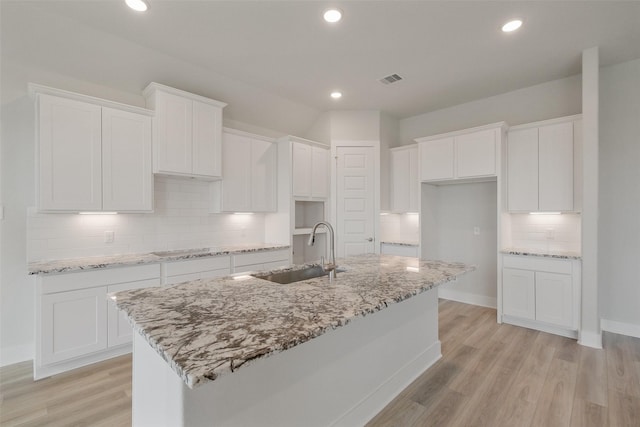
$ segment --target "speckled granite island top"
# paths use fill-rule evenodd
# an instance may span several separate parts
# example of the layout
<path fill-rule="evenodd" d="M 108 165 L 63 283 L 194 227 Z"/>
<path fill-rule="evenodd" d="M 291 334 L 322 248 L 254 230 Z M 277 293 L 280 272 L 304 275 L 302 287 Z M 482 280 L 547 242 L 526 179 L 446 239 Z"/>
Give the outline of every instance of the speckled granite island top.
<path fill-rule="evenodd" d="M 86 270 L 164 262 L 234 254 L 238 254 L 262 251 L 285 249 L 290 247 L 286 245 L 263 243 L 265 244 L 253 244 L 192 249 L 186 249 L 170 251 L 155 252 L 143 254 L 129 254 L 80 258 L 33 262 L 28 264 L 28 271 L 29 275 L 42 274 L 50 274 Z"/>
<path fill-rule="evenodd" d="M 534 249 L 512 248 L 506 248 L 501 250 L 501 253 L 511 255 L 532 256 L 553 258 L 562 259 L 581 259 L 581 255 L 577 252 L 563 251 L 547 251 Z"/>
<path fill-rule="evenodd" d="M 379 311 L 390 305 L 431 289 L 475 268 L 464 264 L 435 261 L 422 261 L 412 258 L 383 255 L 364 255 L 337 260 L 337 264 L 347 272 L 340 272 L 331 284 L 325 276 L 284 285 L 248 276 L 196 280 L 166 288 L 150 288 L 120 292 L 113 295 L 119 309 L 125 312 L 134 327 L 184 381 L 191 388 L 238 369 L 255 359 L 268 356 L 303 343 L 328 331 L 347 324 L 356 318 Z"/>

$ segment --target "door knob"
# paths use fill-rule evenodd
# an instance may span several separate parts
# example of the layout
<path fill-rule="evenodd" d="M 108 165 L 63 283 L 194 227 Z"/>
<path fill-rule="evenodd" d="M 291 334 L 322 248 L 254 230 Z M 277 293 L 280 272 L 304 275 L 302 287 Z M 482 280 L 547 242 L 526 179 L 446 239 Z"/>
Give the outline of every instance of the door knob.
<path fill-rule="evenodd" d="M 367 241 L 372 242 L 373 242 L 374 239 L 371 237 L 370 237 L 366 239 Z"/>

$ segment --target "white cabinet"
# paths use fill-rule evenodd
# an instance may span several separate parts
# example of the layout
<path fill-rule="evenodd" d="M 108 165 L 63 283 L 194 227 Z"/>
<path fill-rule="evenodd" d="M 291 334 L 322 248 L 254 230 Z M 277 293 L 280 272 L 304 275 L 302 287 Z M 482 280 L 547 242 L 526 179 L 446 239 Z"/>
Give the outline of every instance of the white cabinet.
<path fill-rule="evenodd" d="M 152 210 L 153 178 L 151 167 L 151 115 L 150 111 L 36 85 L 31 85 L 31 90 L 37 95 L 38 177 L 39 209 L 43 211 L 126 211 L 142 212 Z M 98 101 L 112 106 L 101 106 Z"/>
<path fill-rule="evenodd" d="M 579 118 L 571 117 L 513 127 L 508 134 L 507 164 L 508 176 L 508 210 L 516 212 L 549 211 L 575 211 L 579 208 L 574 201 L 575 197 L 574 192 L 576 173 L 574 166 L 574 152 L 579 151 L 579 132 L 574 128 L 580 126 Z"/>
<path fill-rule="evenodd" d="M 277 206 L 276 182 L 277 176 L 277 147 L 273 140 L 259 136 L 229 129 L 225 129 L 223 136 L 223 180 L 212 184 L 212 212 L 268 212 L 275 211 Z"/>
<path fill-rule="evenodd" d="M 221 102 L 151 82 L 143 92 L 148 106 L 156 111 L 153 130 L 154 160 L 153 169 L 154 173 L 194 177 L 204 179 L 220 179 L 221 172 L 222 109 L 227 105 Z"/>
<path fill-rule="evenodd" d="M 293 194 L 294 198 L 327 198 L 329 195 L 329 149 L 320 146 L 310 141 L 305 141 L 298 138 L 292 142 L 292 178 Z"/>
<path fill-rule="evenodd" d="M 502 128 L 504 124 L 500 123 L 451 133 L 416 139 L 419 144 L 420 174 L 420 181 L 427 182 L 442 182 L 452 180 L 477 180 L 495 177 L 498 173 L 498 161 L 499 149 L 502 137 Z"/>
<path fill-rule="evenodd" d="M 36 298 L 36 350 L 34 366 L 34 378 L 38 379 L 126 353 L 131 352 L 132 329 L 125 317 L 119 313 L 107 298 L 107 293 L 160 285 L 160 265 L 148 265 L 38 276 Z"/>
<path fill-rule="evenodd" d="M 391 170 L 391 198 L 392 202 L 391 207 L 392 211 L 397 213 L 412 212 L 419 212 L 419 186 L 420 184 L 418 172 L 418 148 L 416 144 L 411 146 L 395 148 L 390 150 Z"/>
<path fill-rule="evenodd" d="M 503 322 L 529 327 L 576 338 L 578 329 L 581 274 L 579 260 L 555 259 L 549 258 L 505 255 L 503 258 L 502 299 Z"/>
<path fill-rule="evenodd" d="M 287 248 L 282 250 L 275 250 L 254 252 L 239 254 L 234 254 L 232 257 L 232 273 L 239 273 L 253 271 L 262 271 L 286 267 L 290 266 L 290 259 L 289 254 L 290 252 Z"/>
<path fill-rule="evenodd" d="M 162 264 L 162 281 L 163 285 L 170 285 L 187 281 L 225 276 L 230 274 L 230 256 L 227 255 L 223 256 L 210 257 L 166 262 Z"/>

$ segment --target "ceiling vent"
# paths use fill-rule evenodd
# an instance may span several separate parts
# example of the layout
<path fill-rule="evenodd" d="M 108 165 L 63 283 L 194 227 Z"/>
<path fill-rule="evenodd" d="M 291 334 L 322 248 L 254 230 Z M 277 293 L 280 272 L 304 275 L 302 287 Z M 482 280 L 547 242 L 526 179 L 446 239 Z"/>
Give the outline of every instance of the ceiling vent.
<path fill-rule="evenodd" d="M 397 74 L 392 74 L 390 75 L 385 77 L 379 80 L 382 83 L 386 85 L 394 83 L 398 81 L 402 80 L 402 77 Z"/>

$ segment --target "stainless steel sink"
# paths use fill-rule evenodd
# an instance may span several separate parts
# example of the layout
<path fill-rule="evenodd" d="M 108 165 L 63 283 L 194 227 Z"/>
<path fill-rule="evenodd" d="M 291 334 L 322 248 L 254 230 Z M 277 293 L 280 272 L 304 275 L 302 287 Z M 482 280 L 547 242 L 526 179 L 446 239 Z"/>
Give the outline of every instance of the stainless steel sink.
<path fill-rule="evenodd" d="M 303 269 L 295 270 L 288 270 L 272 273 L 258 273 L 252 274 L 253 277 L 281 284 L 288 284 L 300 281 L 329 275 L 329 271 L 325 271 L 320 265 L 314 265 Z M 337 269 L 337 272 L 344 272 L 345 270 L 341 269 Z"/>

